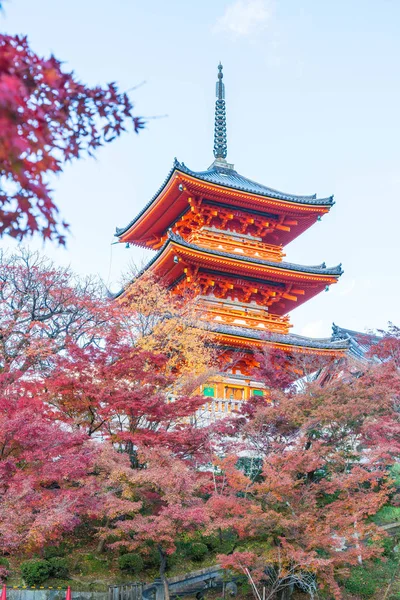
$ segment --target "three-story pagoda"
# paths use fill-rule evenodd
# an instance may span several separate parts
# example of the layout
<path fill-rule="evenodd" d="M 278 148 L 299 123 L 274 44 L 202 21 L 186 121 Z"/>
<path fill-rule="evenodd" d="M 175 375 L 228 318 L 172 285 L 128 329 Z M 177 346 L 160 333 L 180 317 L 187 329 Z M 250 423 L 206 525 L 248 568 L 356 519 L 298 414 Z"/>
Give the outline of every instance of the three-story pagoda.
<path fill-rule="evenodd" d="M 289 312 L 337 282 L 342 272 L 341 265 L 329 268 L 325 265 L 307 266 L 285 262 L 284 247 L 326 214 L 334 204 L 333 197 L 321 198 L 283 193 L 253 181 L 239 174 L 227 160 L 225 89 L 220 63 L 216 88 L 214 147 L 214 162 L 206 171 L 195 172 L 176 160 L 164 183 L 152 199 L 128 225 L 117 230 L 116 234 L 120 242 L 153 249 L 157 252 L 145 268 L 160 277 L 174 293 L 183 295 L 189 292 L 196 297 L 200 316 L 215 337 L 220 351 L 220 365 L 228 365 L 221 383 L 212 382 L 204 388 L 204 395 L 241 400 L 255 393 L 263 393 L 258 383 L 251 380 L 251 373 L 254 368 L 254 352 L 266 344 L 293 353 L 342 356 L 348 347 L 343 340 L 318 340 L 290 334 Z M 231 361 L 234 354 L 239 357 L 237 361 Z"/>

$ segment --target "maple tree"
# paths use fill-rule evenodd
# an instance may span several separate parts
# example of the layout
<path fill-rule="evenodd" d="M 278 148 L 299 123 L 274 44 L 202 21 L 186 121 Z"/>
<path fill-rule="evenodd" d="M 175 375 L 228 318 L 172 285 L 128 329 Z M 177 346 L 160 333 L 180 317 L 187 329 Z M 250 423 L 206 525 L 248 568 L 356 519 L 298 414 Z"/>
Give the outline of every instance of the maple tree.
<path fill-rule="evenodd" d="M 150 330 L 144 343 L 135 330 L 136 313 L 134 307 L 106 298 L 103 288 L 94 280 L 79 280 L 67 269 L 59 269 L 38 254 L 23 251 L 15 255 L 0 254 L 0 370 L 8 375 L 8 381 L 20 378 L 29 379 L 31 386 L 35 386 L 34 394 L 53 407 L 57 418 L 69 425 L 83 430 L 90 436 L 97 432 L 112 436 L 116 443 L 133 446 L 139 437 L 151 444 L 157 435 L 162 443 L 171 443 L 177 451 L 180 443 L 182 452 L 193 454 L 195 447 L 194 439 L 202 440 L 201 434 L 193 438 L 191 419 L 203 400 L 192 393 L 197 380 L 194 376 L 184 387 L 177 367 L 171 368 L 171 359 L 176 366 L 178 356 L 185 363 L 188 352 L 184 336 L 171 337 L 168 348 L 152 344 Z M 174 310 L 174 329 L 186 328 L 185 315 Z M 196 345 L 201 369 L 206 367 L 200 356 L 208 356 L 208 351 L 198 339 Z M 142 289 L 142 301 L 146 298 L 146 289 Z M 200 365 L 196 372 L 201 376 Z"/>
<path fill-rule="evenodd" d="M 103 337 L 113 310 L 111 303 L 103 297 L 102 289 L 94 279 L 78 280 L 69 269 L 55 267 L 51 262 L 38 253 L 22 250 L 18 253 L 9 255 L 0 251 L 0 371 L 16 378 L 40 367 L 42 373 L 50 357 L 62 351 L 68 342 L 75 341 L 83 345 L 97 342 Z"/>
<path fill-rule="evenodd" d="M 378 334 L 382 337 L 377 341 L 371 345 L 368 353 L 369 357 L 373 359 L 375 358 L 381 361 L 394 364 L 397 369 L 400 369 L 400 328 L 393 323 L 389 322 L 387 330 L 378 330 Z"/>
<path fill-rule="evenodd" d="M 3 503 L 0 518 L 0 528 L 8 528 L 3 541 L 7 549 L 14 539 L 16 549 L 22 545 L 29 550 L 70 530 L 83 518 L 103 518 L 110 494 L 115 504 L 119 492 L 113 495 L 103 467 L 106 458 L 116 471 L 128 464 L 130 468 L 139 466 L 137 454 L 139 448 L 163 447 L 175 456 L 192 460 L 202 451 L 207 432 L 196 430 L 191 418 L 203 401 L 201 397 L 181 393 L 171 398 L 171 391 L 176 389 L 174 373 L 166 367 L 169 355 L 143 348 L 132 331 L 130 317 L 122 304 L 102 296 L 102 289 L 92 280 L 81 282 L 67 269 L 58 269 L 37 254 L 23 253 L 11 256 L 2 255 L 0 265 L 0 418 L 2 430 L 0 438 Z M 18 514 L 10 515 L 12 497 L 20 502 Z"/>
<path fill-rule="evenodd" d="M 249 571 L 283 599 L 289 597 L 294 583 L 309 582 L 312 574 L 338 598 L 342 597 L 335 576 L 337 570 L 381 554 L 382 529 L 369 520 L 387 501 L 392 489 L 386 468 L 394 462 L 400 451 L 400 425 L 398 421 L 397 408 L 400 390 L 400 375 L 393 362 L 365 368 L 363 376 L 349 381 L 337 380 L 322 388 L 316 383 L 307 385 L 302 392 L 271 390 L 268 404 L 252 399 L 245 418 L 237 419 L 234 427 L 225 426 L 225 434 L 234 432 L 235 437 L 225 443 L 233 452 L 235 440 L 242 453 L 263 459 L 259 469 L 247 475 L 239 470 L 236 458 L 232 455 L 215 463 L 217 485 L 208 504 L 209 515 L 215 527 L 234 530 L 244 546 L 229 556 L 220 556 L 223 566 Z M 245 544 L 251 542 L 253 547 L 248 551 Z"/>
<path fill-rule="evenodd" d="M 39 399 L 35 398 L 20 380 L 9 383 L 7 374 L 0 374 L 0 492 L 2 500 L 0 504 L 0 552 L 34 552 L 50 542 L 58 541 L 67 532 L 72 532 L 83 519 L 94 518 L 98 513 L 100 506 L 96 493 L 97 483 L 92 471 L 97 449 L 81 433 L 67 431 L 54 420 L 53 416 Z"/>
<path fill-rule="evenodd" d="M 126 316 L 136 344 L 144 349 L 154 352 L 161 353 L 168 357 L 165 367 L 166 375 L 174 377 L 174 389 L 190 391 L 195 389 L 211 375 L 210 365 L 215 361 L 215 354 L 209 333 L 202 327 L 196 308 L 196 300 L 187 297 L 183 298 L 174 294 L 164 285 L 163 281 L 150 272 L 146 272 L 128 283 L 125 292 L 120 301 L 126 312 Z"/>
<path fill-rule="evenodd" d="M 169 297 L 157 281 L 147 282 L 152 285 L 134 285 L 122 300 L 107 300 L 99 303 L 99 320 L 94 330 L 101 339 L 86 336 L 84 345 L 81 338 L 70 336 L 62 353 L 54 353 L 49 362 L 51 368 L 47 369 L 45 386 L 38 392 L 46 403 L 52 406 L 58 418 L 69 425 L 84 430 L 89 436 L 101 434 L 130 453 L 133 461 L 137 444 L 159 444 L 169 448 L 181 456 L 195 457 L 204 445 L 207 435 L 205 429 L 193 435 L 196 424 L 194 417 L 204 398 L 193 393 L 208 372 L 209 351 L 202 336 L 197 334 L 192 325 L 188 325 L 186 308 L 168 302 Z"/>
<path fill-rule="evenodd" d="M 267 388 L 279 389 L 283 390 L 292 388 L 294 386 L 299 389 L 315 379 L 320 371 L 332 365 L 336 360 L 335 358 L 312 354 L 296 353 L 289 353 L 279 349 L 266 346 L 255 354 L 255 360 L 258 365 L 254 372 L 254 376 L 265 383 Z"/>
<path fill-rule="evenodd" d="M 133 469 L 126 462 L 124 467 L 118 464 L 116 469 L 110 469 L 107 478 L 107 484 L 117 490 L 117 500 L 111 498 L 106 513 L 108 520 L 107 525 L 99 530 L 98 536 L 108 541 L 111 548 L 124 548 L 130 550 L 140 550 L 146 555 L 153 547 L 158 552 L 160 565 L 159 572 L 164 588 L 164 598 L 169 600 L 168 582 L 165 575 L 168 556 L 174 553 L 178 541 L 198 535 L 200 531 L 205 529 L 207 518 L 203 495 L 203 476 L 196 472 L 187 461 L 182 460 L 161 447 L 141 449 L 139 453 L 141 468 Z"/>
<path fill-rule="evenodd" d="M 0 34 L 0 236 L 7 234 L 19 240 L 30 234 L 37 232 L 45 239 L 55 239 L 63 245 L 68 225 L 60 219 L 50 188 L 50 175 L 61 172 L 65 163 L 86 153 L 90 155 L 101 145 L 112 140 L 125 130 L 125 123 L 130 121 L 137 133 L 143 126 L 143 120 L 132 114 L 133 107 L 126 93 L 120 93 L 115 82 L 104 86 L 89 87 L 78 81 L 73 73 L 64 72 L 60 61 L 53 56 L 42 58 L 30 48 L 26 37 Z"/>
<path fill-rule="evenodd" d="M 23 251 L 14 255 L 0 254 L 0 481 L 2 500 L 0 510 L 0 543 L 2 551 L 33 551 L 49 541 L 59 539 L 65 531 L 71 531 L 85 518 L 93 518 L 98 512 L 99 506 L 95 492 L 96 481 L 91 472 L 96 450 L 84 433 L 68 430 L 41 397 L 46 376 L 57 353 L 64 351 L 69 343 L 92 344 L 100 340 L 108 320 L 107 303 L 102 302 L 98 288 L 93 281 L 78 282 L 69 270 L 57 268 L 38 254 Z"/>
<path fill-rule="evenodd" d="M 161 353 L 150 352 L 123 339 L 123 331 L 117 320 L 115 329 L 108 333 L 101 346 L 93 344 L 82 347 L 76 343 L 67 344 L 66 351 L 52 358 L 52 367 L 46 375 L 45 385 L 37 392 L 48 405 L 52 407 L 57 418 L 70 426 L 84 431 L 90 436 L 101 436 L 110 440 L 118 447 L 129 453 L 134 464 L 137 445 L 157 445 L 169 448 L 178 455 L 192 458 L 202 451 L 207 435 L 206 430 L 197 430 L 195 424 L 191 418 L 203 403 L 203 398 L 197 395 L 181 394 L 171 397 L 171 391 L 174 387 L 174 377 L 165 375 L 165 365 L 169 358 Z"/>
<path fill-rule="evenodd" d="M 68 269 L 58 269 L 37 254 L 22 251 L 15 255 L 0 254 L 0 481 L 2 500 L 0 510 L 0 543 L 3 551 L 33 551 L 49 541 L 59 539 L 65 531 L 72 531 L 83 518 L 96 516 L 99 507 L 94 493 L 95 479 L 90 474 L 96 451 L 84 433 L 67 430 L 41 397 L 46 376 L 57 353 L 64 351 L 71 340 L 84 346 L 99 340 L 108 318 L 97 287 L 92 281 L 78 282 Z"/>

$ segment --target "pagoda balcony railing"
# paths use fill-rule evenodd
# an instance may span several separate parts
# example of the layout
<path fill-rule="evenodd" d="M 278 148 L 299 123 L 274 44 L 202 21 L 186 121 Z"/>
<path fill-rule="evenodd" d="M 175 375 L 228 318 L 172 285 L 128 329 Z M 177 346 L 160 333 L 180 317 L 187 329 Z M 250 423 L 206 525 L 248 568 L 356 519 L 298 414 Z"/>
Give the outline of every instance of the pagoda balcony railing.
<path fill-rule="evenodd" d="M 287 334 L 292 326 L 288 316 L 282 316 L 270 314 L 263 310 L 246 309 L 240 308 L 236 309 L 231 306 L 221 306 L 216 303 L 207 303 L 198 306 L 197 310 L 201 313 L 199 318 L 217 323 L 249 328 L 276 333 Z"/>
<path fill-rule="evenodd" d="M 237 235 L 217 233 L 203 229 L 194 232 L 188 236 L 188 241 L 199 245 L 203 247 L 215 250 L 220 250 L 224 252 L 268 260 L 280 263 L 285 255 L 280 246 L 265 244 L 264 242 L 247 239 Z"/>
<path fill-rule="evenodd" d="M 237 400 L 218 398 L 210 398 L 201 408 L 197 410 L 193 420 L 200 425 L 207 425 L 228 416 L 235 416 L 235 414 L 239 414 L 243 401 Z"/>

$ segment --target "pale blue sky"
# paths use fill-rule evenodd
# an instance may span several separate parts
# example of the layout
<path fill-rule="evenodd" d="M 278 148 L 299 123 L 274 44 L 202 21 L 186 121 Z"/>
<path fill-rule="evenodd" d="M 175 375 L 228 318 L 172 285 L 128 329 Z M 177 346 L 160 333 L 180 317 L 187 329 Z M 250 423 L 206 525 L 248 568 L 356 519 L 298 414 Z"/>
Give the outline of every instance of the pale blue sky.
<path fill-rule="evenodd" d="M 206 169 L 212 161 L 214 93 L 218 60 L 224 63 L 228 124 L 228 158 L 241 174 L 283 191 L 299 194 L 335 195 L 336 204 L 330 214 L 286 248 L 287 260 L 305 264 L 343 264 L 345 273 L 338 284 L 292 312 L 293 332 L 316 336 L 329 335 L 332 321 L 349 328 L 384 327 L 388 319 L 399 323 L 400 195 L 400 0 L 164 0 L 63 0 L 9 0 L 0 19 L 6 32 L 27 34 L 34 49 L 41 54 L 53 53 L 90 85 L 115 80 L 125 89 L 147 82 L 131 94 L 140 116 L 167 115 L 164 119 L 150 120 L 144 133 L 126 135 L 99 152 L 97 160 L 87 159 L 69 166 L 54 184 L 55 199 L 72 230 L 66 250 L 33 242 L 56 261 L 84 274 L 99 274 L 114 290 L 129 261 L 143 259 L 143 251 L 111 244 L 116 226 L 123 226 L 135 216 L 163 182 L 176 156 L 194 170 Z M 13 246 L 9 241 L 3 240 L 2 246 Z"/>

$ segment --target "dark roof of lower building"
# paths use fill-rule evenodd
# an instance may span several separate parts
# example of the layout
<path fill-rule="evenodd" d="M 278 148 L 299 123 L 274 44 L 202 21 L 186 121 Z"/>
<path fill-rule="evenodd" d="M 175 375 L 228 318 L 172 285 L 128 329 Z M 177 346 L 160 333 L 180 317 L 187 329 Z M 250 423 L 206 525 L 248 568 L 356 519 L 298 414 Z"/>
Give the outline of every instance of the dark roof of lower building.
<path fill-rule="evenodd" d="M 337 341 L 347 341 L 349 348 L 349 354 L 358 360 L 365 361 L 374 361 L 374 359 L 369 353 L 373 345 L 377 343 L 380 339 L 377 335 L 370 333 L 365 333 L 339 327 L 334 322 L 332 325 L 332 340 Z"/>

